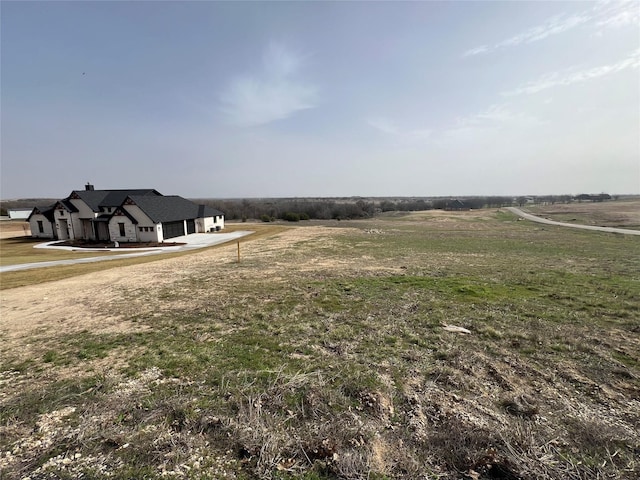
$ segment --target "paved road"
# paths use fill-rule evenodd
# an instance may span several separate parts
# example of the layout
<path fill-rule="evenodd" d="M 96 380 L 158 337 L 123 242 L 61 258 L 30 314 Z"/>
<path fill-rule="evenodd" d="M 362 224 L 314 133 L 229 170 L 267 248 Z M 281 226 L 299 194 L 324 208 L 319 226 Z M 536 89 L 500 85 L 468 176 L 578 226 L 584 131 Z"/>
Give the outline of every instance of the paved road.
<path fill-rule="evenodd" d="M 640 230 L 623 229 L 619 228 L 595 226 L 575 224 L 554 221 L 539 217 L 525 212 L 515 207 L 507 207 L 507 210 L 525 219 L 544 224 L 588 230 L 631 235 L 640 235 Z"/>
<path fill-rule="evenodd" d="M 51 261 L 4 266 L 0 267 L 0 273 L 7 272 L 49 267 L 116 260 L 144 256 L 158 255 L 164 253 L 185 251 L 197 249 L 228 242 L 242 237 L 252 233 L 252 231 L 238 231 L 230 233 L 198 234 L 175 238 L 170 240 L 180 243 L 185 241 L 186 245 L 166 247 L 159 247 L 151 249 L 141 249 L 131 253 L 123 253 L 115 255 Z M 117 249 L 81 249 L 70 247 L 62 247 L 51 245 L 58 242 L 50 242 L 37 245 L 33 248 L 47 248 L 81 252 L 94 251 L 92 252 L 116 251 L 120 252 L 126 249 L 121 248 Z M 125 251 L 131 251 L 129 248 Z"/>

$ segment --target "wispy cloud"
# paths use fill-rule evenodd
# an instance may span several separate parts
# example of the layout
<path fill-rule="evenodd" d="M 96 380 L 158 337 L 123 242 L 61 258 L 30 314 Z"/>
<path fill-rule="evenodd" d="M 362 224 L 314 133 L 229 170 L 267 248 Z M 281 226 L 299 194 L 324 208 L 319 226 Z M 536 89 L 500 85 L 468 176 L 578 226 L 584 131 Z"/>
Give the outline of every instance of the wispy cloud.
<path fill-rule="evenodd" d="M 439 133 L 438 137 L 445 141 L 482 136 L 492 132 L 500 132 L 507 128 L 529 128 L 543 123 L 537 118 L 527 113 L 515 110 L 508 103 L 501 103 L 499 104 L 494 104 L 483 110 L 456 118 L 452 125 L 444 129 Z"/>
<path fill-rule="evenodd" d="M 597 18 L 596 22 L 596 26 L 601 27 L 621 27 L 629 25 L 640 25 L 640 4 L 636 1 L 630 2 L 617 2 L 603 3 L 597 5 L 602 12 Z"/>
<path fill-rule="evenodd" d="M 640 67 L 640 49 L 619 61 L 614 63 L 576 71 L 554 72 L 547 74 L 536 80 L 527 83 L 513 90 L 502 93 L 505 96 L 512 96 L 524 94 L 532 94 L 558 86 L 566 86 L 587 81 L 619 72 L 631 68 L 636 68 Z"/>
<path fill-rule="evenodd" d="M 559 16 L 551 18 L 541 25 L 536 26 L 510 38 L 498 43 L 493 47 L 496 49 L 530 43 L 545 39 L 547 37 L 561 33 L 588 22 L 590 19 L 589 15 L 582 14 L 567 16 Z"/>
<path fill-rule="evenodd" d="M 432 130 L 428 129 L 419 129 L 403 128 L 399 126 L 393 121 L 385 117 L 371 117 L 366 120 L 366 123 L 373 128 L 403 143 L 407 143 L 423 141 L 429 139 L 432 134 Z"/>
<path fill-rule="evenodd" d="M 463 56 L 471 56 L 490 53 L 490 52 L 523 44 L 527 44 L 542 40 L 554 35 L 562 33 L 580 26 L 589 24 L 598 29 L 620 27 L 631 25 L 640 25 L 640 9 L 636 1 L 628 2 L 598 2 L 594 7 L 575 14 L 562 14 L 550 18 L 540 25 L 535 26 L 493 45 L 485 45 L 477 46 L 466 51 Z"/>
<path fill-rule="evenodd" d="M 499 132 L 506 128 L 516 128 L 536 126 L 542 123 L 539 119 L 521 111 L 514 110 L 508 103 L 500 103 L 491 105 L 483 110 L 455 118 L 450 125 L 432 129 L 403 128 L 394 121 L 384 117 L 371 117 L 365 120 L 368 125 L 392 139 L 397 145 L 408 146 L 449 143 L 454 142 L 459 139 L 465 139 L 481 137 L 492 132 Z"/>
<path fill-rule="evenodd" d="M 464 53 L 464 56 L 470 56 L 477 55 L 489 52 L 490 47 L 486 45 L 480 45 L 482 46 L 475 47 L 469 50 Z"/>
<path fill-rule="evenodd" d="M 315 86 L 297 78 L 304 64 L 304 58 L 281 45 L 272 43 L 264 53 L 262 68 L 257 74 L 238 76 L 232 80 L 225 91 L 220 95 L 221 109 L 225 114 L 229 123 L 240 126 L 255 126 L 287 118 L 299 111 L 316 107 L 318 100 L 318 90 Z"/>
<path fill-rule="evenodd" d="M 477 126 L 483 124 L 491 123 L 493 124 L 513 120 L 519 116 L 514 113 L 504 104 L 494 104 L 483 111 L 461 117 L 456 120 L 457 127 Z"/>
<path fill-rule="evenodd" d="M 585 23 L 591 19 L 588 15 L 582 14 L 567 16 L 556 16 L 549 19 L 541 25 L 530 28 L 523 32 L 490 46 L 484 45 L 470 49 L 463 54 L 463 56 L 470 56 L 484 54 L 504 48 L 530 43 L 544 39 L 550 36 L 558 34 Z"/>

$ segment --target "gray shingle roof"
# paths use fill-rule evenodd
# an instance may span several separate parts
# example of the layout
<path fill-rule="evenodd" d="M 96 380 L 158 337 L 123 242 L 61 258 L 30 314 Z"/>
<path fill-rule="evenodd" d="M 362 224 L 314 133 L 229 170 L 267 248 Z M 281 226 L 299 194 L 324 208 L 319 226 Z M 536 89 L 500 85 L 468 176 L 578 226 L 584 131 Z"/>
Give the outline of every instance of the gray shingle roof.
<path fill-rule="evenodd" d="M 101 201 L 100 206 L 103 207 L 113 207 L 120 206 L 128 196 L 144 196 L 148 195 L 155 196 L 161 196 L 160 193 L 153 189 L 142 189 L 140 190 L 110 190 L 105 198 Z"/>
<path fill-rule="evenodd" d="M 67 199 L 62 199 L 57 202 L 54 206 L 54 208 L 61 206 L 65 208 L 67 211 L 72 212 L 78 212 L 78 209 Z"/>
<path fill-rule="evenodd" d="M 125 189 L 123 190 L 74 190 L 71 195 L 75 194 L 81 199 L 95 212 L 99 212 L 101 207 L 119 207 L 127 197 L 133 195 L 139 196 L 152 195 L 160 196 L 161 194 L 154 189 Z"/>
<path fill-rule="evenodd" d="M 158 223 L 193 219 L 207 217 L 221 216 L 223 213 L 211 207 L 196 204 L 179 196 L 130 195 L 129 197 L 153 222 Z"/>
<path fill-rule="evenodd" d="M 42 214 L 48 220 L 52 222 L 54 221 L 54 213 L 56 204 L 55 204 L 43 207 L 35 207 L 32 211 L 28 218 L 28 221 L 35 214 Z"/>

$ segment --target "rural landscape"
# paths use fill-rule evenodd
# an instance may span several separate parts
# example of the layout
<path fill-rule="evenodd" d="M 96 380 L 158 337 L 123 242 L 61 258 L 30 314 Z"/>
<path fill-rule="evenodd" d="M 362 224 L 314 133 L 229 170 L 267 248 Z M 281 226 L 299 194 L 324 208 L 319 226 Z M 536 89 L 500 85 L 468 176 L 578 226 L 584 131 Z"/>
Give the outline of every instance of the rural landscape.
<path fill-rule="evenodd" d="M 235 242 L 187 252 L 2 273 L 0 279 L 0 479 L 146 478 L 235 479 L 637 479 L 640 472 L 640 237 L 582 230 L 526 221 L 501 206 L 456 211 L 383 209 L 354 220 L 341 216 L 293 222 L 238 202 L 236 221 L 227 223 L 225 231 L 250 230 L 254 233 Z M 599 202 L 524 204 L 525 211 L 560 222 L 640 230 L 640 199 L 631 198 Z M 87 253 L 36 250 L 22 223 L 1 222 L 1 266 L 92 255 Z"/>
<path fill-rule="evenodd" d="M 640 4 L 637 0 L 535 1 L 93 1 L 1 0 L 0 185 L 0 480 L 640 480 Z"/>

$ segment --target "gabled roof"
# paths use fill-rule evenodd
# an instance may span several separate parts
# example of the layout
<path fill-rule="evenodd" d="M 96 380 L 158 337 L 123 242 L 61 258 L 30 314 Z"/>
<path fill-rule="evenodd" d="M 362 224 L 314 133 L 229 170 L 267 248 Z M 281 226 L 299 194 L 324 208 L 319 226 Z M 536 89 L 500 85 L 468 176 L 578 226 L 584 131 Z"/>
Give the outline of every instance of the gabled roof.
<path fill-rule="evenodd" d="M 109 216 L 109 220 L 116 217 L 121 216 L 125 216 L 134 224 L 138 224 L 139 222 L 125 209 L 121 207 L 120 207 L 116 209 L 114 213 Z"/>
<path fill-rule="evenodd" d="M 455 200 L 448 202 L 447 206 L 450 208 L 467 208 L 466 204 L 460 200 L 459 199 L 455 199 Z"/>
<path fill-rule="evenodd" d="M 54 212 L 56 204 L 43 207 L 35 207 L 32 211 L 27 220 L 30 220 L 33 215 L 40 214 L 44 216 L 48 220 L 52 222 L 54 221 Z"/>
<path fill-rule="evenodd" d="M 127 197 L 132 195 L 139 196 L 151 195 L 156 196 L 162 195 L 155 189 L 124 189 L 122 190 L 75 190 L 70 194 L 68 198 L 79 198 L 85 202 L 94 212 L 100 212 L 101 207 L 117 207 L 121 205 Z"/>
<path fill-rule="evenodd" d="M 132 195 L 128 198 L 134 203 L 155 223 L 168 222 L 201 218 L 219 216 L 224 215 L 220 211 L 210 207 L 196 204 L 179 196 L 170 196 Z"/>
<path fill-rule="evenodd" d="M 78 212 L 78 209 L 67 199 L 63 199 L 58 201 L 53 205 L 54 210 L 56 208 L 61 208 L 65 209 L 69 212 Z"/>

